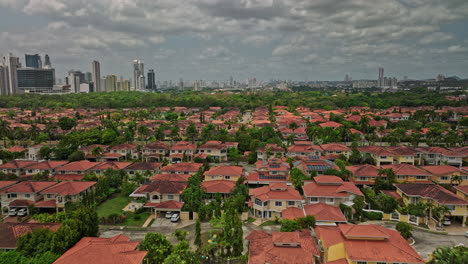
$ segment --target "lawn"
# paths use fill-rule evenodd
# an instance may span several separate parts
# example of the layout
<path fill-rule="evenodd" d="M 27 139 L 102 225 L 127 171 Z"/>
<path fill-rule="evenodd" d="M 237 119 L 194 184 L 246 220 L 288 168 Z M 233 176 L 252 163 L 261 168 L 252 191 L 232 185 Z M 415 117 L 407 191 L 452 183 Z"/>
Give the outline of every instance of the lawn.
<path fill-rule="evenodd" d="M 125 213 L 126 217 L 125 221 L 119 225 L 128 226 L 142 226 L 146 220 L 150 216 L 150 212 L 145 211 L 139 214 L 135 214 L 134 212 L 125 212 L 122 210 L 126 205 L 132 201 L 133 198 L 119 194 L 116 196 L 111 198 L 104 202 L 97 208 L 97 212 L 99 217 L 106 217 L 112 214 L 121 214 Z M 139 219 L 135 219 L 135 215 L 140 215 Z"/>
<path fill-rule="evenodd" d="M 104 202 L 99 206 L 98 205 L 97 212 L 99 217 L 105 216 L 106 217 L 112 214 L 117 213 L 119 214 L 123 213 L 122 209 L 129 203 L 131 202 L 133 198 L 119 194 L 115 197 L 111 198 Z"/>

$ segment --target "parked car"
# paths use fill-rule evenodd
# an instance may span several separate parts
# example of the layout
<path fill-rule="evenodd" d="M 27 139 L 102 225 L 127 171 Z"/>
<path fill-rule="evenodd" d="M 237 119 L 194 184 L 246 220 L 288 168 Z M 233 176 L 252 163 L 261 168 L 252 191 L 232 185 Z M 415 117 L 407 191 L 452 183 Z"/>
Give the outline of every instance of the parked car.
<path fill-rule="evenodd" d="M 17 215 L 17 209 L 15 208 L 11 209 L 10 209 L 8 213 L 9 216 L 13 216 Z"/>
<path fill-rule="evenodd" d="M 178 222 L 180 218 L 180 215 L 178 214 L 173 214 L 171 218 L 171 222 Z"/>
<path fill-rule="evenodd" d="M 27 210 L 25 208 L 21 208 L 23 209 L 18 210 L 17 215 L 20 216 L 25 216 L 27 214 Z"/>
<path fill-rule="evenodd" d="M 166 211 L 165 217 L 166 219 L 170 219 L 173 215 L 173 212 L 169 211 L 167 213 Z"/>
<path fill-rule="evenodd" d="M 444 218 L 442 223 L 444 224 L 442 225 L 447 225 L 445 226 L 451 225 L 451 222 L 449 218 Z"/>
<path fill-rule="evenodd" d="M 465 237 L 467 237 L 468 239 L 468 231 L 465 231 Z"/>

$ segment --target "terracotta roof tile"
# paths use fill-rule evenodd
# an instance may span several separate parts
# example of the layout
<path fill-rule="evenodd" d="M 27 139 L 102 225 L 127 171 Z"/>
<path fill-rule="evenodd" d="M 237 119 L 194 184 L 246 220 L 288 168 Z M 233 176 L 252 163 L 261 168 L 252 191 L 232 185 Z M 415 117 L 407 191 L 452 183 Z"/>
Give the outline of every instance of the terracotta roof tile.
<path fill-rule="evenodd" d="M 455 204 L 468 205 L 468 201 L 466 201 L 439 185 L 433 184 L 418 184 L 394 184 L 394 186 L 402 191 L 405 195 L 412 196 L 417 196 L 432 199 L 436 201 L 440 204 L 454 205 Z"/>
<path fill-rule="evenodd" d="M 63 181 L 42 191 L 41 192 L 41 193 L 46 194 L 57 194 L 62 196 L 79 194 L 80 193 L 95 185 L 97 183 L 95 182 L 79 182 Z"/>
<path fill-rule="evenodd" d="M 56 182 L 40 181 L 25 181 L 8 187 L 0 191 L 0 193 L 37 193 L 47 188 L 56 184 Z"/>
<path fill-rule="evenodd" d="M 213 176 L 221 175 L 224 176 L 242 176 L 243 174 L 243 168 L 239 166 L 230 166 L 220 165 L 222 166 L 213 167 L 204 173 L 204 175 Z"/>
<path fill-rule="evenodd" d="M 236 184 L 234 181 L 226 180 L 216 180 L 212 181 L 204 181 L 201 183 L 201 187 L 208 193 L 229 193 L 234 189 Z"/>

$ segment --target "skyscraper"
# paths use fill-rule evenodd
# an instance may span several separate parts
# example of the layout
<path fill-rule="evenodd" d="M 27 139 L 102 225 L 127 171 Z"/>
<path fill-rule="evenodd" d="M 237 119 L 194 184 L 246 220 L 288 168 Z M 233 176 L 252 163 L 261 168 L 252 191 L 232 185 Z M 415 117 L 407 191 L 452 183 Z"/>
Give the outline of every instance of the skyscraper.
<path fill-rule="evenodd" d="M 84 75 L 84 80 L 87 84 L 88 83 L 92 82 L 92 74 L 89 72 L 85 72 Z"/>
<path fill-rule="evenodd" d="M 152 90 L 156 90 L 157 88 L 155 80 L 155 73 L 153 69 L 149 69 L 147 75 L 147 80 L 148 86 L 147 84 L 147 89 Z"/>
<path fill-rule="evenodd" d="M 18 90 L 22 92 L 42 92 L 51 91 L 55 83 L 55 69 L 29 68 L 18 68 L 17 71 L 18 86 Z"/>
<path fill-rule="evenodd" d="M 144 90 L 145 88 L 144 66 L 143 62 L 138 60 L 134 60 L 133 63 L 133 76 L 134 86 L 134 90 Z"/>
<path fill-rule="evenodd" d="M 29 55 L 31 54 L 25 54 L 25 59 L 26 67 L 35 68 L 42 68 L 42 64 L 41 57 L 39 54 Z"/>
<path fill-rule="evenodd" d="M 75 93 L 79 93 L 80 91 L 80 82 L 81 84 L 80 76 L 80 72 L 76 71 L 70 71 L 69 74 L 68 79 L 68 83 L 66 84 L 70 85 L 70 88 L 71 92 Z"/>
<path fill-rule="evenodd" d="M 92 64 L 92 75 L 93 87 L 95 92 L 100 92 L 102 91 L 101 86 L 100 67 L 100 63 L 97 61 L 93 61 Z"/>
<path fill-rule="evenodd" d="M 117 91 L 117 77 L 114 75 L 107 75 L 105 81 L 105 91 L 108 92 L 112 92 Z"/>
<path fill-rule="evenodd" d="M 52 68 L 52 67 L 49 55 L 47 53 L 44 58 L 44 68 Z"/>
<path fill-rule="evenodd" d="M 18 86 L 17 73 L 17 69 L 21 67 L 21 64 L 19 58 L 14 56 L 11 53 L 4 57 L 4 65 L 6 65 L 7 69 L 8 80 L 7 91 L 6 95 L 10 95 L 14 94 L 19 93 Z"/>
<path fill-rule="evenodd" d="M 8 95 L 8 86 L 9 82 L 8 71 L 8 67 L 5 65 L 0 64 L 0 95 Z"/>
<path fill-rule="evenodd" d="M 378 76 L 377 84 L 379 88 L 383 88 L 385 86 L 384 79 L 384 69 L 383 67 L 379 67 L 378 70 L 379 73 Z"/>

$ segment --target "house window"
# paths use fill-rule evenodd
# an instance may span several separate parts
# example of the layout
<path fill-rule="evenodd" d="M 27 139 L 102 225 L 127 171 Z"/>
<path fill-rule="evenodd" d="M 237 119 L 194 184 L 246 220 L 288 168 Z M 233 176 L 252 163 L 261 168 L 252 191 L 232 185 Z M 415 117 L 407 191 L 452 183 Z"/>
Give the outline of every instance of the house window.
<path fill-rule="evenodd" d="M 275 204 L 275 206 L 282 206 L 282 202 L 280 201 L 276 201 Z"/>
<path fill-rule="evenodd" d="M 357 264 L 367 264 L 367 262 L 363 261 L 358 261 Z"/>
<path fill-rule="evenodd" d="M 209 153 L 213 152 L 211 150 L 207 150 L 208 154 Z"/>
<path fill-rule="evenodd" d="M 417 204 L 419 199 L 417 198 L 419 197 L 411 197 L 411 203 L 413 204 Z"/>
<path fill-rule="evenodd" d="M 386 156 L 380 156 L 381 159 L 386 159 L 388 157 Z"/>
<path fill-rule="evenodd" d="M 259 199 L 255 199 L 255 204 L 259 206 L 264 206 L 264 203 Z M 265 204 L 266 206 L 266 203 Z"/>
<path fill-rule="evenodd" d="M 426 176 L 416 176 L 416 179 L 421 180 L 427 179 L 426 178 Z"/>
<path fill-rule="evenodd" d="M 7 196 L 10 198 L 17 198 L 17 194 L 16 193 L 12 193 Z"/>
<path fill-rule="evenodd" d="M 334 198 L 326 198 L 326 203 L 329 204 L 333 204 L 334 202 Z"/>
<path fill-rule="evenodd" d="M 158 200 L 159 198 L 159 196 L 157 195 L 153 195 L 152 198 L 154 200 Z"/>
<path fill-rule="evenodd" d="M 444 205 L 452 211 L 454 211 L 456 208 L 456 206 L 454 205 Z"/>
<path fill-rule="evenodd" d="M 295 205 L 295 201 L 288 201 L 288 206 L 294 206 Z"/>
<path fill-rule="evenodd" d="M 62 204 L 63 200 L 62 196 L 57 196 L 57 200 L 60 204 L 61 202 Z"/>
<path fill-rule="evenodd" d="M 52 198 L 52 194 L 47 194 L 47 198 Z"/>
<path fill-rule="evenodd" d="M 440 179 L 444 181 L 447 181 L 451 178 L 448 176 L 440 176 Z"/>
<path fill-rule="evenodd" d="M 216 179 L 216 176 L 211 176 L 211 179 L 214 180 Z"/>
<path fill-rule="evenodd" d="M 396 177 L 399 179 L 397 180 L 403 180 L 407 177 L 405 176 L 400 175 Z"/>
<path fill-rule="evenodd" d="M 230 176 L 225 176 L 225 180 L 230 180 Z"/>
<path fill-rule="evenodd" d="M 313 203 L 318 203 L 319 200 L 318 197 L 310 197 L 310 202 Z"/>
<path fill-rule="evenodd" d="M 168 195 L 168 200 L 173 200 L 174 199 L 174 195 Z"/>
<path fill-rule="evenodd" d="M 359 177 L 359 180 L 362 181 L 367 181 L 367 177 Z"/>
<path fill-rule="evenodd" d="M 25 194 L 25 198 L 30 198 L 32 196 L 29 194 Z"/>

